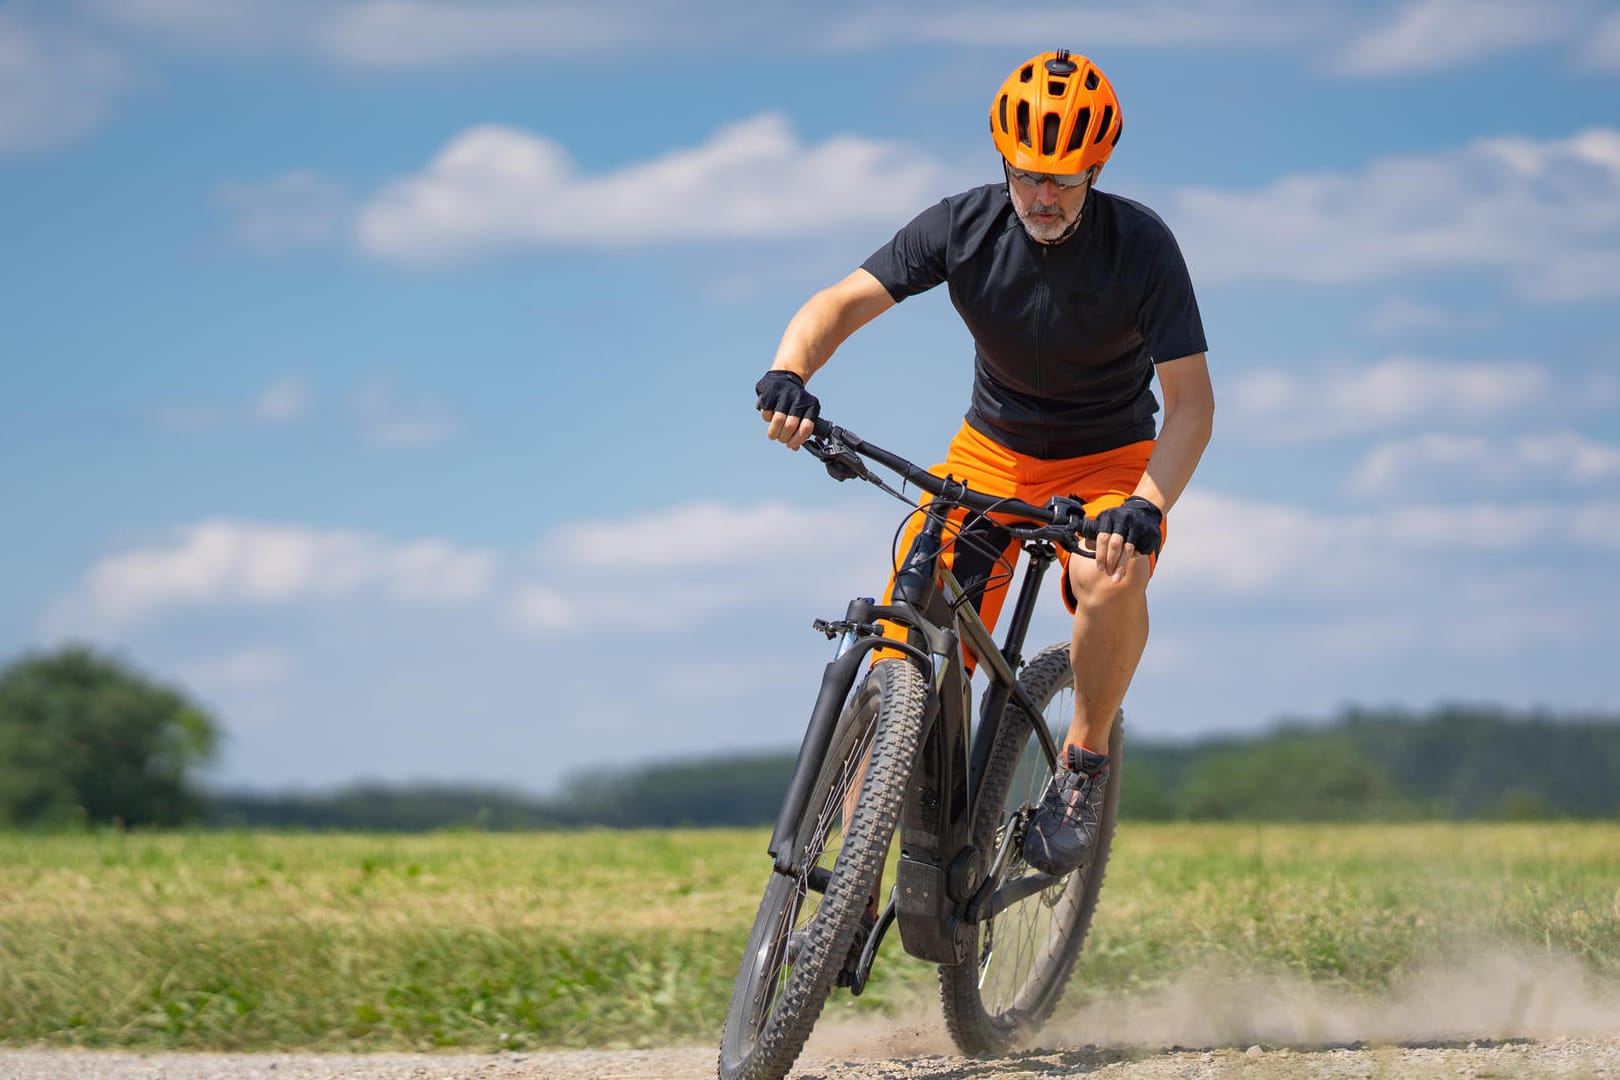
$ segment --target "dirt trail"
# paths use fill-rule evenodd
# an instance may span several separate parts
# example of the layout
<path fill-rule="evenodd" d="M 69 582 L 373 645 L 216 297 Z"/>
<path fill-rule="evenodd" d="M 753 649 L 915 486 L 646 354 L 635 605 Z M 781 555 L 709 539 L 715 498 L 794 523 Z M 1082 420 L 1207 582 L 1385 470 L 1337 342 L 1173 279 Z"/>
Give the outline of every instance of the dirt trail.
<path fill-rule="evenodd" d="M 791 1076 L 796 1080 L 992 1080 L 996 1078 L 1049 1079 L 1098 1076 L 1107 1080 L 1203 1080 L 1238 1076 L 1275 1080 L 1302 1078 L 1368 1078 L 1545 1077 L 1620 1078 L 1620 1039 L 1558 1038 L 1553 1040 L 1360 1046 L 1304 1050 L 1262 1047 L 1182 1050 L 1077 1049 L 1033 1051 L 988 1062 L 933 1055 L 904 1057 L 807 1055 Z M 641 1051 L 588 1051 L 490 1056 L 448 1055 L 146 1055 L 96 1052 L 0 1050 L 0 1080 L 571 1080 L 708 1080 L 716 1075 L 713 1049 L 707 1047 Z"/>
<path fill-rule="evenodd" d="M 995 1078 L 1105 1077 L 1109 1080 L 1323 1077 L 1582 1077 L 1620 1080 L 1620 989 L 1598 986 L 1574 961 L 1500 953 L 1473 957 L 1464 964 L 1414 975 L 1388 996 L 1374 998 L 1333 991 L 1297 978 L 1196 972 L 1159 993 L 1088 1005 L 1051 1026 L 1039 1037 L 1043 1047 L 992 1061 L 956 1057 L 936 1012 L 895 1019 L 826 1020 L 815 1032 L 793 1076 L 799 1080 L 989 1080 Z M 487 1055 L 444 1054 L 302 1055 L 143 1054 L 0 1049 L 0 1080 L 338 1080 L 705 1080 L 715 1075 L 715 1050 L 701 1046 L 639 1051 L 584 1051 Z"/>

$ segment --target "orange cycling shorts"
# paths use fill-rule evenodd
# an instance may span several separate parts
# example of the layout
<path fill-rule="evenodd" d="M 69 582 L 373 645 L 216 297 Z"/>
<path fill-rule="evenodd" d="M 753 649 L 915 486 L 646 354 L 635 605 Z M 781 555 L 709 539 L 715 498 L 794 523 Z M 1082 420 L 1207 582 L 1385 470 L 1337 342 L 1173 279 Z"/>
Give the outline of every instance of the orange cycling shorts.
<path fill-rule="evenodd" d="M 1010 450 L 965 423 L 950 444 L 945 462 L 929 470 L 937 476 L 949 475 L 976 490 L 999 497 L 1016 498 L 1040 507 L 1057 495 L 1083 500 L 1088 518 L 1122 503 L 1133 493 L 1144 472 L 1155 444 L 1153 440 L 1138 441 L 1106 452 L 1064 459 L 1040 459 Z M 947 528 L 948 542 L 942 558 L 972 598 L 984 624 L 993 631 L 1017 562 L 1020 544 L 993 524 L 1016 516 L 991 514 L 989 522 L 977 513 L 964 525 L 968 513 L 959 509 L 950 516 L 955 529 Z M 909 521 L 896 552 L 897 560 L 904 560 L 924 521 L 920 512 Z M 1067 582 L 1068 551 L 1057 552 L 1064 568 L 1062 592 L 1066 607 L 1072 612 L 1076 605 Z M 889 636 L 904 636 L 901 628 L 889 626 Z M 883 602 L 892 600 L 892 575 Z M 878 655 L 896 655 L 880 649 Z"/>

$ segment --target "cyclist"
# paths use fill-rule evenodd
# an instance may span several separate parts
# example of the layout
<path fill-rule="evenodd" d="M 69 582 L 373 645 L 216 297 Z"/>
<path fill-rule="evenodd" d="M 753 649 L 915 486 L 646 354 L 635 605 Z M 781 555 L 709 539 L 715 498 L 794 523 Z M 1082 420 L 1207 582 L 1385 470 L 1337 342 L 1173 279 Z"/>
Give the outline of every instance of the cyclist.
<path fill-rule="evenodd" d="M 1188 484 L 1211 434 L 1213 403 L 1202 324 L 1185 262 L 1169 229 L 1153 210 L 1093 186 L 1121 134 L 1120 105 L 1111 84 L 1090 59 L 1061 50 L 1036 55 L 1013 71 L 991 102 L 989 127 L 1003 163 L 1004 180 L 953 195 L 921 213 L 846 278 L 812 296 L 789 322 L 770 370 L 756 384 L 756 402 L 771 438 L 797 450 L 812 435 L 820 404 L 804 385 L 852 333 L 894 304 L 943 282 L 976 344 L 971 404 L 939 470 L 982 490 L 1042 505 L 1053 496 L 1081 497 L 1101 528 L 1090 559 L 1065 559 L 1064 601 L 1074 616 L 1071 645 L 1076 705 L 1059 766 L 1024 840 L 1024 858 L 1039 871 L 1062 875 L 1083 864 L 1094 841 L 1109 774 L 1109 732 L 1149 636 L 1146 589 L 1165 535 L 1165 516 Z M 992 628 L 1003 601 L 1018 544 L 991 520 L 973 515 L 948 560 Z M 1164 398 L 1164 422 L 1155 430 L 1154 372 Z"/>

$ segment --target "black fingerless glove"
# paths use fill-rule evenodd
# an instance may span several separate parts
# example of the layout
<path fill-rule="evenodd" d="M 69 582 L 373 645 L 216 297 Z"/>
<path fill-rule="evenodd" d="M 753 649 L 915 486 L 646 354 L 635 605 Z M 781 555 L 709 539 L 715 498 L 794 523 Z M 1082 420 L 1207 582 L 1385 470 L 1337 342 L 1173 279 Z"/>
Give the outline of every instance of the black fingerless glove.
<path fill-rule="evenodd" d="M 807 417 L 813 421 L 818 418 L 820 408 L 818 399 L 807 390 L 800 376 L 790 371 L 782 370 L 770 370 L 756 383 L 757 407 L 760 411 L 780 413 L 795 417 Z"/>
<path fill-rule="evenodd" d="M 1133 545 L 1137 554 L 1151 555 L 1157 552 L 1162 542 L 1163 512 L 1150 501 L 1143 497 L 1131 496 L 1121 506 L 1105 510 L 1097 515 L 1099 535 L 1113 533 L 1122 535 L 1127 544 Z"/>

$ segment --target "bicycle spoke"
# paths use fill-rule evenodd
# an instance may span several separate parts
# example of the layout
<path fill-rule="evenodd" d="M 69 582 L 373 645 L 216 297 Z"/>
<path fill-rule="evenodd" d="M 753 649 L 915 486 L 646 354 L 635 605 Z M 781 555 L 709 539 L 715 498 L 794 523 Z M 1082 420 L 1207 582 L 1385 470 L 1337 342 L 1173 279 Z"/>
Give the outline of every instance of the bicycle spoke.
<path fill-rule="evenodd" d="M 1066 878 L 1046 889 L 1011 905 L 985 923 L 978 982 L 985 1007 L 992 1013 L 1011 1014 L 1028 1008 L 1032 1003 L 1020 999 L 1024 991 L 1037 981 L 1029 977 L 1038 965 L 1048 961 L 1058 943 L 1051 940 L 1054 930 L 1064 922 L 1055 916 L 1072 878 Z M 1025 807 L 1038 805 L 1051 774 L 1032 734 L 1017 767 L 1003 808 L 1012 829 L 1012 816 Z M 1071 689 L 1058 692 L 1045 710 L 1044 720 L 1060 742 L 1073 714 L 1073 697 Z M 1003 880 L 1012 882 L 1031 871 L 1019 856 L 1013 856 Z"/>
<path fill-rule="evenodd" d="M 801 873 L 794 878 L 792 901 L 785 906 L 778 923 L 761 951 L 759 966 L 761 991 L 752 1004 L 750 1032 L 756 1036 L 791 977 L 794 964 L 790 954 L 790 939 L 795 932 L 806 930 L 815 919 L 821 904 L 821 892 L 809 886 L 808 879 L 815 868 L 834 865 L 841 850 L 846 824 L 843 820 L 845 796 L 868 761 L 876 728 L 875 719 L 862 732 L 851 753 L 845 758 L 838 778 L 829 788 L 808 836 L 801 860 Z"/>

